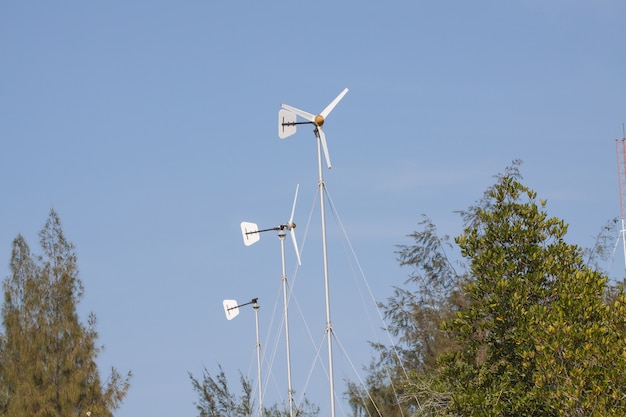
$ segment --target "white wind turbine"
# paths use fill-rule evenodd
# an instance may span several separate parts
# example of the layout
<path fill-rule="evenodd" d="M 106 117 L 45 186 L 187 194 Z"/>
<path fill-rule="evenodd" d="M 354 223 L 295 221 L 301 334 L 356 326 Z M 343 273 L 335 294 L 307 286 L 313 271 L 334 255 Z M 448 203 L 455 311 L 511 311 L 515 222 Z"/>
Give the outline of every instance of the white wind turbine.
<path fill-rule="evenodd" d="M 326 236 L 325 213 L 324 193 L 325 187 L 323 176 L 322 161 L 321 157 L 322 149 L 329 169 L 331 165 L 325 134 L 322 128 L 326 119 L 335 107 L 348 92 L 348 88 L 345 88 L 320 114 L 315 115 L 286 104 L 281 104 L 282 110 L 279 111 L 279 120 L 278 127 L 279 138 L 284 139 L 296 133 L 297 124 L 314 124 L 314 133 L 317 140 L 318 170 L 318 180 L 320 200 L 320 210 L 322 230 L 322 247 L 326 308 L 326 332 L 328 351 L 329 380 L 330 398 L 330 417 L 335 417 L 334 386 L 333 360 L 332 349 L 332 328 L 330 310 L 330 304 L 327 255 Z M 306 122 L 297 122 L 297 115 L 306 120 Z"/>
<path fill-rule="evenodd" d="M 294 229 L 296 225 L 293 221 L 297 199 L 299 185 L 297 185 L 290 217 L 287 223 L 271 228 L 259 230 L 257 224 L 248 222 L 241 222 L 241 229 L 244 243 L 247 247 L 260 240 L 260 233 L 273 230 L 278 232 L 278 236 L 280 241 L 282 266 L 282 277 L 284 312 L 287 365 L 288 397 L 290 417 L 294 417 L 294 412 L 293 408 L 294 402 L 291 375 L 290 343 L 289 339 L 288 304 L 287 278 L 286 271 L 284 242 L 286 235 L 285 230 L 289 230 L 299 266 L 301 262 Z"/>
<path fill-rule="evenodd" d="M 325 135 L 323 129 L 324 122 L 334 108 L 349 90 L 346 87 L 320 114 L 315 115 L 286 104 L 280 104 L 284 110 L 279 111 L 279 138 L 284 139 L 296 133 L 296 126 L 299 124 L 313 124 L 315 127 L 314 131 L 316 136 L 320 142 L 322 147 L 328 168 L 331 169 L 331 164 Z M 296 122 L 296 115 L 301 117 L 308 122 Z"/>

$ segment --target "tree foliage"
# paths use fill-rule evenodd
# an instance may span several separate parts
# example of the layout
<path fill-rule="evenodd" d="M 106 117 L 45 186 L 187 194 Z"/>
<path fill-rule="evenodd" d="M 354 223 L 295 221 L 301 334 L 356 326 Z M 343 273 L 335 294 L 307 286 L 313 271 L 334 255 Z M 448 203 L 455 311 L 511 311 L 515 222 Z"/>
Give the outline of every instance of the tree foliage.
<path fill-rule="evenodd" d="M 242 385 L 242 394 L 238 396 L 230 391 L 228 384 L 227 378 L 221 366 L 220 365 L 218 374 L 214 377 L 204 368 L 202 381 L 189 374 L 194 389 L 199 395 L 199 401 L 196 405 L 200 417 L 241 417 L 253 415 L 253 408 L 252 389 L 250 384 L 244 377 L 240 375 L 240 381 Z"/>
<path fill-rule="evenodd" d="M 609 415 L 623 409 L 626 392 L 626 379 L 623 374 L 625 345 L 619 326 L 622 319 L 621 295 L 613 306 L 606 303 L 607 277 L 589 267 L 583 260 L 583 252 L 579 247 L 565 243 L 567 227 L 563 221 L 546 215 L 546 201 L 538 200 L 535 193 L 512 176 L 504 176 L 489 192 L 490 204 L 473 209 L 473 221 L 456 240 L 464 257 L 470 261 L 471 281 L 464 290 L 469 301 L 468 308 L 444 323 L 443 329 L 457 339 L 461 348 L 442 357 L 442 375 L 453 388 L 452 410 L 460 414 L 468 413 L 488 415 L 503 414 L 588 416 L 593 415 Z"/>
<path fill-rule="evenodd" d="M 396 410 L 407 409 L 414 415 L 485 415 L 598 416 L 621 415 L 626 407 L 626 342 L 624 338 L 626 319 L 626 296 L 622 288 L 610 287 L 607 276 L 598 269 L 597 258 L 605 255 L 607 225 L 592 249 L 587 251 L 566 242 L 567 225 L 560 219 L 548 216 L 545 201 L 538 199 L 535 192 L 522 184 L 516 161 L 486 192 L 476 205 L 461 213 L 465 226 L 463 232 L 454 241 L 467 265 L 458 273 L 445 250 L 454 248 L 446 237 L 439 240 L 431 223 L 424 221 L 422 230 L 413 234 L 414 245 L 401 247 L 399 261 L 415 268 L 404 289 L 396 289 L 383 308 L 387 319 L 391 321 L 390 332 L 397 337 L 399 348 L 376 346 L 379 356 L 378 367 L 370 374 L 369 385 L 381 392 L 380 376 L 384 369 L 391 375 L 382 385 L 396 397 L 375 395 L 367 402 L 362 391 L 354 391 L 350 396 L 357 414 L 365 410 L 371 413 L 371 404 L 380 401 L 385 405 L 396 400 Z M 397 351 L 395 362 L 388 358 Z"/>
<path fill-rule="evenodd" d="M 4 333 L 1 338 L 0 365 L 0 414 L 10 416 L 44 416 L 48 417 L 82 415 L 88 412 L 96 416 L 109 416 L 120 404 L 128 391 L 130 374 L 123 376 L 113 368 L 109 380 L 102 384 L 95 361 L 101 348 L 97 345 L 96 316 L 91 312 L 86 326 L 80 321 L 76 309 L 83 293 L 83 287 L 78 275 L 77 258 L 72 244 L 65 239 L 58 215 L 52 209 L 48 219 L 39 235 L 42 252 L 41 256 L 33 256 L 27 243 L 21 235 L 14 240 L 10 265 L 11 275 L 5 279 L 3 286 L 5 298 L 2 310 Z"/>
<path fill-rule="evenodd" d="M 236 394 L 230 390 L 227 378 L 221 366 L 219 366 L 219 373 L 214 377 L 205 367 L 201 380 L 188 373 L 193 387 L 200 399 L 195 404 L 200 417 L 250 417 L 258 414 L 258 406 L 252 397 L 252 386 L 248 379 L 240 374 L 241 394 Z M 319 407 L 312 404 L 305 398 L 300 406 L 296 408 L 294 415 L 298 417 L 316 417 L 319 413 Z M 289 408 L 274 404 L 269 407 L 263 406 L 263 417 L 290 417 Z"/>
<path fill-rule="evenodd" d="M 382 416 L 405 416 L 417 413 L 425 416 L 428 410 L 438 410 L 447 403 L 447 394 L 433 377 L 437 367 L 437 357 L 441 352 L 454 348 L 456 341 L 440 330 L 440 323 L 466 305 L 461 289 L 467 278 L 462 264 L 450 260 L 449 253 L 454 249 L 448 236 L 439 236 L 436 227 L 429 218 L 423 217 L 419 224 L 421 228 L 408 236 L 416 243 L 409 245 L 400 245 L 397 252 L 400 265 L 410 268 L 410 273 L 403 286 L 394 287 L 392 296 L 379 305 L 387 325 L 387 331 L 398 340 L 394 345 L 388 346 L 378 343 L 371 343 L 378 356 L 369 366 L 365 387 L 349 381 L 346 394 L 355 415 Z"/>

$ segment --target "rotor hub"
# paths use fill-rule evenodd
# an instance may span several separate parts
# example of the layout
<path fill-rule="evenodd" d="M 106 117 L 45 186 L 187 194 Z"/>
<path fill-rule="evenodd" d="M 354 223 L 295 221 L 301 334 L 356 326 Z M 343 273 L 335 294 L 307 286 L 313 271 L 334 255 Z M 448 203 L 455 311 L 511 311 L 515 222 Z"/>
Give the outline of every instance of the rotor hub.
<path fill-rule="evenodd" d="M 314 124 L 319 127 L 321 127 L 324 123 L 325 118 L 321 115 L 316 115 L 314 119 Z"/>

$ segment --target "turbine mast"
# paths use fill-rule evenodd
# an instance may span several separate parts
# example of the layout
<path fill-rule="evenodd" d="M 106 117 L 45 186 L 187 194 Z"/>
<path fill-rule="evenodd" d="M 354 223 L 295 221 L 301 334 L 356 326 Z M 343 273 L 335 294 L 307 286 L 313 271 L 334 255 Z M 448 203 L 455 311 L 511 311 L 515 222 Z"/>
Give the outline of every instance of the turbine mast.
<path fill-rule="evenodd" d="M 330 417 L 335 417 L 334 379 L 333 350 L 332 340 L 333 336 L 333 330 L 331 320 L 329 283 L 328 267 L 327 246 L 326 228 L 324 195 L 325 193 L 325 184 L 323 176 L 322 157 L 322 152 L 323 144 L 317 127 L 315 131 L 317 139 L 318 167 L 318 183 L 320 202 L 320 212 L 321 222 L 322 244 L 323 266 L 324 280 L 325 300 L 326 322 L 326 326 L 325 330 L 327 339 L 328 363 L 329 370 L 330 412 Z"/>
<path fill-rule="evenodd" d="M 324 283 L 326 311 L 326 325 L 325 330 L 327 341 L 328 355 L 330 402 L 330 417 L 335 417 L 334 377 L 332 348 L 333 330 L 331 322 L 329 281 L 328 272 L 327 245 L 324 194 L 325 196 L 325 185 L 323 176 L 322 153 L 329 170 L 331 165 L 327 142 L 323 127 L 326 119 L 336 106 L 348 92 L 348 88 L 344 88 L 334 100 L 326 106 L 322 112 L 316 115 L 286 104 L 281 104 L 282 110 L 279 111 L 279 124 L 278 128 L 279 138 L 284 139 L 294 134 L 298 124 L 305 123 L 314 124 L 314 132 L 317 144 L 318 174 L 318 185 L 320 201 L 320 206 Z M 303 118 L 307 122 L 296 122 L 297 116 Z"/>

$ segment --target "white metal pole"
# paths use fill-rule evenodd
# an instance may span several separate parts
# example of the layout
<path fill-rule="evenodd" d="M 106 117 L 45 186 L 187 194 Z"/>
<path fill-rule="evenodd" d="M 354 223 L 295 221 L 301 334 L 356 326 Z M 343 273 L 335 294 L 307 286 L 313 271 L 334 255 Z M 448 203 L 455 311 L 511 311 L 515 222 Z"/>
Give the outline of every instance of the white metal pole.
<path fill-rule="evenodd" d="M 332 350 L 332 333 L 333 333 L 331 321 L 329 287 L 326 236 L 325 211 L 324 195 L 325 185 L 323 177 L 322 154 L 322 149 L 320 135 L 316 127 L 315 134 L 317 139 L 318 165 L 319 180 L 318 184 L 320 196 L 320 206 L 322 237 L 322 246 L 324 277 L 325 295 L 326 311 L 326 331 L 328 351 L 329 380 L 330 398 L 330 417 L 335 417 L 334 382 L 333 357 Z"/>
<path fill-rule="evenodd" d="M 255 312 L 256 330 L 256 337 L 257 359 L 257 376 L 258 380 L 259 400 L 259 417 L 263 417 L 262 392 L 261 367 L 260 352 L 261 348 L 259 336 L 259 320 L 258 315 L 259 305 L 255 298 L 253 306 Z"/>
<path fill-rule="evenodd" d="M 291 371 L 290 349 L 289 332 L 288 309 L 287 279 L 286 271 L 285 256 L 284 242 L 286 234 L 283 229 L 280 229 L 278 234 L 280 241 L 281 250 L 282 270 L 283 299 L 284 303 L 285 338 L 286 347 L 287 369 L 288 394 L 289 412 L 289 416 L 293 417 L 293 403 L 294 403 L 292 386 Z"/>

